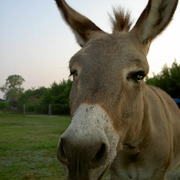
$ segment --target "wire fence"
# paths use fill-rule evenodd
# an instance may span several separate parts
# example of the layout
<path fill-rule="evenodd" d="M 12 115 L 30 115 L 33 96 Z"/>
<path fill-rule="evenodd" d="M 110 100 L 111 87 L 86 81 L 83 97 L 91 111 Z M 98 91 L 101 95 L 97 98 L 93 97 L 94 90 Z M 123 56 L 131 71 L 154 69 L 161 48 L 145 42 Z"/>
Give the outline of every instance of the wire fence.
<path fill-rule="evenodd" d="M 34 110 L 36 115 L 37 114 L 46 114 L 51 115 L 66 114 L 70 114 L 69 104 L 46 104 L 42 105 L 35 105 Z"/>
<path fill-rule="evenodd" d="M 70 114 L 70 111 L 69 104 L 44 104 L 40 105 L 28 104 L 10 104 L 6 111 L 8 111 L 12 113 L 22 114 L 26 115 L 29 114 L 33 114 L 50 115 L 57 115 Z M 0 109 L 2 112 L 3 110 L 4 109 Z"/>
<path fill-rule="evenodd" d="M 0 111 L 8 111 L 12 113 L 22 114 L 27 115 L 31 114 L 31 115 L 35 114 L 40 115 L 69 115 L 70 113 L 70 111 L 69 104 L 42 104 L 38 105 L 32 104 L 19 104 L 9 103 L 9 107 L 7 108 L 0 108 Z M 174 100 L 180 108 L 180 99 L 174 99 Z"/>

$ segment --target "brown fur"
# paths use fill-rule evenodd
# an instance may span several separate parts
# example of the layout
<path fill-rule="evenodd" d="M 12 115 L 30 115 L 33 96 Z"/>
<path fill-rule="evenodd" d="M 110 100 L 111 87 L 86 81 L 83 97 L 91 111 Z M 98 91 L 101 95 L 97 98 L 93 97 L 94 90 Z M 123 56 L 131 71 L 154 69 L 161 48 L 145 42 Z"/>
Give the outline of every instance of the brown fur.
<path fill-rule="evenodd" d="M 178 0 L 174 3 L 170 4 L 173 5 L 171 8 L 172 8 L 170 14 L 166 20 L 167 21 L 163 21 L 163 19 L 165 12 L 169 11 L 168 7 L 170 7 L 170 6 L 167 5 L 166 1 L 161 1 L 161 2 L 157 9 L 152 6 L 152 1 L 154 0 L 149 0 L 147 5 L 143 12 L 142 13 L 137 22 L 135 25 L 134 29 L 138 30 L 136 29 L 142 28 L 142 24 L 146 24 L 148 16 L 152 10 L 156 9 L 157 11 L 157 16 L 155 21 L 150 25 L 152 30 L 157 32 L 155 32 L 153 33 L 145 39 L 142 41 L 145 43 L 151 42 L 154 38 L 166 28 L 172 19 L 172 17 L 176 9 L 178 2 Z M 159 30 L 156 30 L 157 29 Z"/>
<path fill-rule="evenodd" d="M 112 23 L 113 27 L 113 31 L 126 32 L 128 32 L 130 29 L 132 25 L 132 22 L 130 18 L 130 14 L 129 12 L 125 12 L 122 8 L 117 9 L 113 8 L 114 15 L 114 19 L 111 15 L 110 18 L 110 19 Z"/>
<path fill-rule="evenodd" d="M 70 96 L 71 114 L 73 119 L 71 124 L 65 133 L 61 136 L 58 148 L 58 158 L 65 166 L 68 180 L 100 180 L 111 163 L 111 180 L 128 180 L 132 179 L 137 180 L 165 180 L 167 173 L 180 165 L 180 111 L 175 103 L 170 96 L 160 89 L 153 86 L 146 85 L 143 79 L 137 79 L 136 74 L 144 77 L 148 74 L 149 68 L 146 56 L 148 52 L 150 43 L 169 23 L 175 10 L 177 4 L 177 0 L 150 0 L 147 6 L 139 18 L 133 29 L 130 30 L 131 25 L 130 16 L 122 11 L 114 11 L 115 15 L 115 19 L 111 18 L 113 26 L 113 34 L 108 34 L 102 31 L 93 23 L 85 17 L 70 8 L 64 1 L 56 0 L 57 4 L 64 14 L 65 19 L 74 31 L 79 44 L 84 47 L 72 57 L 69 64 L 70 71 L 73 77 L 73 83 Z M 90 123 L 90 109 L 99 109 L 95 107 L 103 109 L 102 117 L 97 116 L 93 122 L 97 123 L 97 127 Z M 115 150 L 117 154 L 114 158 L 111 148 Z M 91 126 L 86 127 L 83 122 L 89 123 Z M 111 129 L 111 135 L 109 141 L 109 129 Z M 104 123 L 104 128 L 99 124 Z M 87 108 L 84 112 L 83 106 Z M 107 123 L 110 127 L 105 127 Z M 113 157 L 113 162 L 109 157 Z M 118 136 L 118 142 L 115 141 Z M 106 123 L 102 122 L 106 119 Z M 112 142 L 116 143 L 115 146 Z"/>
<path fill-rule="evenodd" d="M 70 24 L 73 30 L 78 32 L 81 37 L 84 41 L 88 41 L 89 37 L 89 32 L 92 31 L 103 31 L 98 27 L 91 21 L 84 16 L 83 16 L 77 12 L 69 6 L 68 5 L 64 0 L 57 0 L 56 3 L 58 7 L 63 13 L 64 18 L 67 23 Z M 79 44 L 82 46 L 83 46 L 83 44 Z"/>

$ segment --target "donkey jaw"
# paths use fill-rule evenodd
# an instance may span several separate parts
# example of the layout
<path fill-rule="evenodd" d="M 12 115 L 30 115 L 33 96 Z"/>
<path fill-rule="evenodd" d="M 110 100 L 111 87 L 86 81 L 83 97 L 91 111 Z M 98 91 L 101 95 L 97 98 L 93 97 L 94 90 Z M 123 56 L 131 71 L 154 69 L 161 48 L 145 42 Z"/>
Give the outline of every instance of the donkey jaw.
<path fill-rule="evenodd" d="M 96 180 L 101 179 L 104 174 L 111 164 L 116 156 L 117 152 L 116 151 L 119 139 L 117 134 L 113 127 L 109 117 L 105 111 L 98 105 L 81 104 L 77 110 L 74 115 L 71 123 L 67 130 L 61 135 L 59 142 L 57 154 L 59 160 L 63 165 L 67 179 L 70 180 Z"/>

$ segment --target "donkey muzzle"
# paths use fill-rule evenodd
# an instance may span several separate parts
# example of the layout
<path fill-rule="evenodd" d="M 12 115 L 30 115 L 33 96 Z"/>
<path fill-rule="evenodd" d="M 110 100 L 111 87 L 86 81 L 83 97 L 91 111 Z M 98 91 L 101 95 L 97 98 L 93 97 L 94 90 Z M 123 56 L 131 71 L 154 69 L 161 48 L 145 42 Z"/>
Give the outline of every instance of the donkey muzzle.
<path fill-rule="evenodd" d="M 114 134 L 113 129 L 105 112 L 101 107 L 93 105 L 81 105 L 76 112 L 68 129 L 61 135 L 58 146 L 57 154 L 59 161 L 63 164 L 65 171 L 66 176 L 68 180 L 96 180 L 100 179 L 112 162 L 116 155 L 116 148 L 118 140 L 116 136 L 111 136 Z"/>

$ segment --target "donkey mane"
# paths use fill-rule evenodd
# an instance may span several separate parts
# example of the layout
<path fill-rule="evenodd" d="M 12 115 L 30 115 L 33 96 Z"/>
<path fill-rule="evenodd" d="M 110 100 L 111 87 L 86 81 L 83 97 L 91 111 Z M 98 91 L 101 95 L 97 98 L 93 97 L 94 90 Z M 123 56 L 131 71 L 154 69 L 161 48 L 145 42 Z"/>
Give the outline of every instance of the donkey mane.
<path fill-rule="evenodd" d="M 125 11 L 122 7 L 118 7 L 118 8 L 113 7 L 113 11 L 114 17 L 109 14 L 110 20 L 112 25 L 112 29 L 114 33 L 116 31 L 123 32 L 128 32 L 130 29 L 133 23 L 132 19 L 131 21 L 131 16 L 129 11 Z"/>

